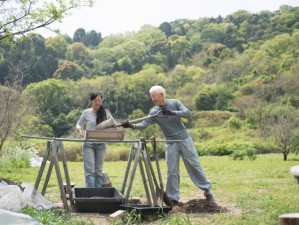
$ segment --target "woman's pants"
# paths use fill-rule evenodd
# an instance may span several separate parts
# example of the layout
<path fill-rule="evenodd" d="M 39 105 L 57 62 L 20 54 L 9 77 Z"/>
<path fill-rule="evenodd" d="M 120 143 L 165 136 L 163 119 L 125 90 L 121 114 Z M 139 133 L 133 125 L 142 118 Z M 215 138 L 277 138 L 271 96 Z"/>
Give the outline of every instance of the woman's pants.
<path fill-rule="evenodd" d="M 94 188 L 95 187 L 101 187 L 102 183 L 102 178 L 103 166 L 105 158 L 106 152 L 106 144 L 104 143 L 84 143 L 83 148 L 83 160 L 84 164 L 85 182 L 85 186 Z"/>

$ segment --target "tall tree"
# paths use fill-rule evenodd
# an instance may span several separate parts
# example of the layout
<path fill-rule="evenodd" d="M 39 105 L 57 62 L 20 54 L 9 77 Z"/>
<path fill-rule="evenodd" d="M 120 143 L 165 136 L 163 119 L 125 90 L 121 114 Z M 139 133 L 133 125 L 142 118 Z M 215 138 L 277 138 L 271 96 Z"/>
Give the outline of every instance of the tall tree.
<path fill-rule="evenodd" d="M 27 84 L 33 82 L 38 82 L 45 79 L 47 79 L 52 76 L 47 69 L 46 62 L 46 55 L 45 40 L 40 34 L 32 33 L 20 38 L 15 42 L 15 46 L 10 46 L 7 52 L 7 56 L 5 58 L 4 64 L 11 64 L 9 63 L 18 64 L 22 64 L 22 69 L 23 67 L 24 73 L 23 84 Z M 11 75 L 8 73 L 2 75 L 6 76 Z"/>
<path fill-rule="evenodd" d="M 86 34 L 85 29 L 81 28 L 77 29 L 74 33 L 73 38 L 73 42 L 80 42 L 84 44 L 85 46 L 86 44 Z"/>
<path fill-rule="evenodd" d="M 271 117 L 265 118 L 267 127 L 270 131 L 270 133 L 275 142 L 283 155 L 283 160 L 286 161 L 289 153 L 292 151 L 292 143 L 295 137 L 295 130 L 298 126 L 298 111 L 294 110 L 295 109 L 291 107 L 279 106 L 274 108 L 270 116 Z"/>
<path fill-rule="evenodd" d="M 30 101 L 36 105 L 37 112 L 40 116 L 40 122 L 39 126 L 47 125 L 52 128 L 54 136 L 60 136 L 64 134 L 67 130 L 65 129 L 65 125 L 67 121 L 65 119 L 65 114 L 70 110 L 67 106 L 68 99 L 67 98 L 67 91 L 65 85 L 60 80 L 54 79 L 50 79 L 37 83 L 33 83 L 27 86 L 24 92 L 24 96 L 31 100 Z M 62 123 L 62 118 L 64 120 Z"/>
<path fill-rule="evenodd" d="M 169 37 L 174 34 L 174 30 L 171 25 L 171 24 L 167 22 L 163 22 L 159 27 L 160 30 L 168 37 Z"/>
<path fill-rule="evenodd" d="M 4 143 L 10 135 L 12 135 L 19 127 L 23 121 L 26 121 L 26 117 L 30 110 L 30 104 L 26 103 L 25 105 L 23 100 L 27 100 L 21 98 L 22 84 L 23 77 L 24 75 L 23 70 L 21 64 L 9 64 L 9 71 L 10 77 L 8 75 L 4 86 L 0 86 L 0 106 L 1 104 L 0 111 L 0 153 Z"/>
<path fill-rule="evenodd" d="M 101 33 L 97 33 L 96 31 L 92 30 L 91 31 L 86 33 L 86 42 L 87 46 L 89 46 L 93 47 L 98 46 L 101 41 L 102 41 L 102 37 Z"/>

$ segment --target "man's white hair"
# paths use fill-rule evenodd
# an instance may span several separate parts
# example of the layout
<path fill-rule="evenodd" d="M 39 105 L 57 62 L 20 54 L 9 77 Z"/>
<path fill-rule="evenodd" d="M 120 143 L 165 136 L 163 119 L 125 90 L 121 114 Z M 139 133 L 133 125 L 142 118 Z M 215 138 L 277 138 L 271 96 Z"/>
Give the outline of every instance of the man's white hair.
<path fill-rule="evenodd" d="M 161 86 L 155 85 L 157 86 L 152 86 L 149 91 L 150 94 L 154 92 L 163 94 L 164 95 L 165 95 L 165 91 L 163 87 Z"/>

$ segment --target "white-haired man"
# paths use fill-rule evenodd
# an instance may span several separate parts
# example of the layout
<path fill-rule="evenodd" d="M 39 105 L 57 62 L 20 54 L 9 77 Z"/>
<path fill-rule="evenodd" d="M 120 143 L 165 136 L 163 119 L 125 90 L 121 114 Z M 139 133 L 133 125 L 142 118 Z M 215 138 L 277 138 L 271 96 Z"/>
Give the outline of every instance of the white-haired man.
<path fill-rule="evenodd" d="M 122 127 L 127 128 L 139 129 L 141 130 L 154 123 L 158 124 L 162 130 L 166 141 L 165 150 L 165 154 L 167 165 L 167 178 L 166 193 L 174 205 L 179 203 L 180 195 L 180 181 L 179 162 L 179 158 L 181 155 L 186 168 L 191 179 L 196 186 L 204 191 L 204 195 L 207 200 L 211 202 L 216 202 L 210 190 L 211 188 L 211 184 L 207 179 L 204 171 L 199 161 L 199 158 L 192 139 L 189 133 L 180 118 L 191 116 L 191 111 L 187 108 L 177 99 L 166 99 L 164 88 L 161 86 L 152 86 L 149 91 L 151 99 L 155 106 L 150 112 L 149 115 L 154 115 L 161 111 L 165 117 L 154 117 L 147 119 L 140 123 L 132 124 L 127 120 L 122 122 Z M 182 140 L 182 142 L 167 142 L 167 140 Z"/>

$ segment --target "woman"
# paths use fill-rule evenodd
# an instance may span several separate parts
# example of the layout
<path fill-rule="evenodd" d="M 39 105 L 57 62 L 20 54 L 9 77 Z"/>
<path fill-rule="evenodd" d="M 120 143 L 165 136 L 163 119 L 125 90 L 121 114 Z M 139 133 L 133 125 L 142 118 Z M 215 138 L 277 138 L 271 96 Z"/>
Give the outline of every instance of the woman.
<path fill-rule="evenodd" d="M 85 182 L 85 186 L 93 188 L 96 187 L 101 187 L 102 183 L 102 173 L 104 161 L 106 153 L 106 143 L 95 143 L 85 142 L 83 145 L 83 158 L 84 164 Z M 103 95 L 99 92 L 93 92 L 90 94 L 91 108 L 83 110 L 82 114 L 76 125 L 76 131 L 81 135 L 79 136 L 84 136 L 85 130 L 95 130 L 97 125 L 108 119 L 114 120 L 111 114 L 108 110 L 104 108 L 102 104 L 103 100 Z"/>

